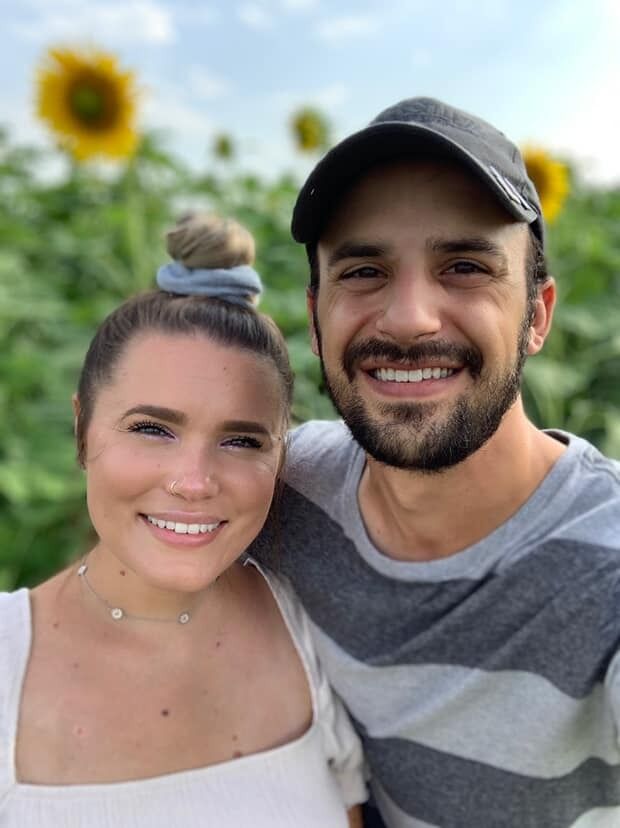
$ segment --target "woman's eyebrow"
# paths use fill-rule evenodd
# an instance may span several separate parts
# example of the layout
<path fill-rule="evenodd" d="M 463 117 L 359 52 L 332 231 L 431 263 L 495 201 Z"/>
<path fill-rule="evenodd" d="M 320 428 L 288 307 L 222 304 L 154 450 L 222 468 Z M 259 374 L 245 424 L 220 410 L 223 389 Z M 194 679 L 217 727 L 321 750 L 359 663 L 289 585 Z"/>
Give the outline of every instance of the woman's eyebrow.
<path fill-rule="evenodd" d="M 122 419 L 135 414 L 140 414 L 164 420 L 177 425 L 182 425 L 186 423 L 187 419 L 185 414 L 177 410 L 165 407 L 146 404 L 139 404 L 127 410 L 123 415 Z"/>
<path fill-rule="evenodd" d="M 239 432 L 260 434 L 266 436 L 271 436 L 271 431 L 262 423 L 254 421 L 234 420 L 222 422 L 221 426 L 222 430 L 228 432 L 238 431 Z"/>

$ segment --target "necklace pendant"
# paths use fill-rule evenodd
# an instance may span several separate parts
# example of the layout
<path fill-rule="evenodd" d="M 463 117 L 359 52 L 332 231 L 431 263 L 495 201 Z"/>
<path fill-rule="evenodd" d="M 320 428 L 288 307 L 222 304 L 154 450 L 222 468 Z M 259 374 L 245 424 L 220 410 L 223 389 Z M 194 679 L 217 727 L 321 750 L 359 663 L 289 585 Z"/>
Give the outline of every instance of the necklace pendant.
<path fill-rule="evenodd" d="M 120 607 L 110 608 L 110 614 L 113 619 L 117 621 L 123 619 L 124 615 L 124 612 Z"/>
<path fill-rule="evenodd" d="M 77 571 L 78 576 L 82 576 L 86 573 L 88 568 L 86 564 L 81 564 Z"/>
<path fill-rule="evenodd" d="M 190 620 L 191 616 L 189 612 L 185 611 L 178 616 L 178 623 L 183 625 L 188 623 Z"/>

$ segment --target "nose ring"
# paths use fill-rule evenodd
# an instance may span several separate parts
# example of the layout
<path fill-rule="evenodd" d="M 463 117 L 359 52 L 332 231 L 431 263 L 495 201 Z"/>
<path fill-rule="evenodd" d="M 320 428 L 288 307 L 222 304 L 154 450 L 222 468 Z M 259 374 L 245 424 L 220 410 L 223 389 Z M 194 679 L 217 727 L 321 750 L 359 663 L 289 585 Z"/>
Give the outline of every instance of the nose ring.
<path fill-rule="evenodd" d="M 174 496 L 179 496 L 178 492 L 174 490 L 177 485 L 178 482 L 175 478 L 167 487 L 167 488 L 170 494 Z"/>

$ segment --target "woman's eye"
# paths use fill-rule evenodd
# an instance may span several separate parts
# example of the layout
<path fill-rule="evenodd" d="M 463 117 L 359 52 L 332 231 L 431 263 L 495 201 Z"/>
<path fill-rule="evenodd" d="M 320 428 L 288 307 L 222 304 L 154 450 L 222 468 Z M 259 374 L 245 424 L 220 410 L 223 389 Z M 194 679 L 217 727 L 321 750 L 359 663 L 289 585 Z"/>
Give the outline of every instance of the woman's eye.
<path fill-rule="evenodd" d="M 224 441 L 223 445 L 237 448 L 258 449 L 262 448 L 262 442 L 253 437 L 245 435 L 240 435 L 227 438 Z"/>
<path fill-rule="evenodd" d="M 135 423 L 129 426 L 128 430 L 133 433 L 157 436 L 166 436 L 164 437 L 172 436 L 169 430 L 162 426 L 154 422 L 148 421 L 144 421 Z"/>

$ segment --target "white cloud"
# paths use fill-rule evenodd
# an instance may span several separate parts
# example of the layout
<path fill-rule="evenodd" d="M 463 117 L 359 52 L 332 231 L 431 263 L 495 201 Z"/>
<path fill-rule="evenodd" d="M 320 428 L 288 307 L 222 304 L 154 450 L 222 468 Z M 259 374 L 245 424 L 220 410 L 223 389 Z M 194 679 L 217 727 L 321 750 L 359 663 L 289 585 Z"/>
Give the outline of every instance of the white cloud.
<path fill-rule="evenodd" d="M 617 0 L 603 0 L 603 9 L 604 15 L 600 15 L 606 19 L 606 25 L 611 27 L 616 36 L 620 31 L 620 7 L 617 2 Z"/>
<path fill-rule="evenodd" d="M 432 56 L 430 50 L 423 48 L 415 48 L 411 54 L 411 63 L 414 68 L 421 69 L 430 66 Z"/>
<path fill-rule="evenodd" d="M 614 104 L 620 96 L 620 59 L 614 62 L 610 61 L 598 76 L 592 76 L 590 84 L 571 99 L 571 105 L 566 108 L 564 116 L 548 126 L 541 137 L 551 149 L 576 161 L 579 171 L 588 182 L 610 186 L 620 184 L 620 156 L 618 152 L 618 135 L 620 131 L 620 110 Z"/>
<path fill-rule="evenodd" d="M 304 92 L 302 96 L 297 92 L 285 91 L 274 94 L 271 98 L 276 111 L 276 120 L 288 122 L 291 113 L 302 106 L 312 106 L 328 113 L 337 115 L 342 104 L 350 98 L 350 90 L 344 83 L 336 82 L 326 86 Z"/>
<path fill-rule="evenodd" d="M 229 80 L 212 72 L 204 67 L 198 66 L 194 66 L 189 69 L 187 74 L 189 85 L 189 90 L 193 97 L 204 100 L 213 100 L 222 97 L 231 92 L 232 86 Z"/>
<path fill-rule="evenodd" d="M 273 24 L 273 17 L 264 7 L 256 3 L 245 3 L 237 8 L 237 15 L 240 21 L 249 27 L 256 30 L 266 30 L 271 28 Z"/>
<path fill-rule="evenodd" d="M 141 115 L 141 119 L 147 128 L 160 129 L 166 130 L 175 135 L 182 134 L 200 136 L 205 141 L 212 126 L 200 107 L 194 106 L 183 99 L 184 90 L 158 83 L 157 89 L 144 100 Z"/>
<path fill-rule="evenodd" d="M 318 7 L 318 0 L 280 0 L 281 7 L 286 11 L 308 11 Z"/>
<path fill-rule="evenodd" d="M 350 92 L 347 86 L 342 83 L 336 82 L 320 89 L 310 96 L 311 102 L 317 105 L 320 109 L 333 110 L 342 105 L 350 96 Z"/>
<path fill-rule="evenodd" d="M 11 25 L 16 34 L 26 39 L 46 42 L 73 39 L 89 39 L 108 44 L 143 43 L 164 44 L 175 40 L 175 31 L 171 12 L 155 0 L 127 0 L 122 4 L 115 2 L 94 2 L 84 3 L 79 0 L 58 0 L 54 4 L 33 0 L 21 8 L 21 17 Z"/>
<path fill-rule="evenodd" d="M 371 14 L 362 14 L 360 15 L 349 15 L 327 18 L 321 21 L 318 25 L 316 31 L 319 37 L 327 42 L 336 43 L 346 39 L 368 36 L 376 32 L 380 25 L 379 17 Z"/>
<path fill-rule="evenodd" d="M 222 17 L 220 10 L 203 4 L 197 7 L 195 3 L 191 0 L 171 0 L 174 11 L 174 18 L 180 23 L 191 26 L 194 28 L 205 25 L 210 26 L 220 21 Z"/>
<path fill-rule="evenodd" d="M 592 6 L 596 6 L 597 14 L 593 15 L 586 6 L 579 4 L 566 4 L 558 0 L 550 9 L 546 8 L 542 23 L 547 33 L 566 40 L 570 34 L 580 45 L 579 62 L 574 64 L 570 82 L 561 98 L 554 102 L 554 117 L 549 119 L 538 129 L 537 142 L 542 143 L 559 155 L 564 155 L 576 163 L 578 171 L 587 181 L 607 186 L 620 184 L 620 156 L 618 152 L 618 135 L 620 131 L 620 110 L 616 104 L 620 96 L 620 53 L 617 46 L 620 33 L 620 8 L 615 0 L 597 0 Z M 587 29 L 588 37 L 581 35 Z"/>
<path fill-rule="evenodd" d="M 13 143 L 22 143 L 31 144 L 41 147 L 49 147 L 53 145 L 53 139 L 50 139 L 49 134 L 41 122 L 35 117 L 34 106 L 34 101 L 25 100 L 22 96 L 16 96 L 10 93 L 0 96 L 0 123 L 8 128 L 10 138 Z"/>

